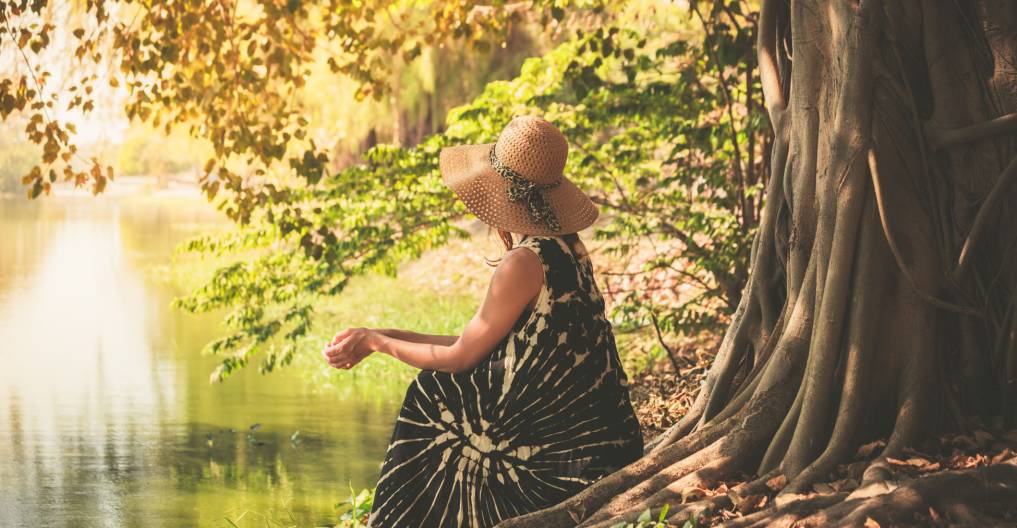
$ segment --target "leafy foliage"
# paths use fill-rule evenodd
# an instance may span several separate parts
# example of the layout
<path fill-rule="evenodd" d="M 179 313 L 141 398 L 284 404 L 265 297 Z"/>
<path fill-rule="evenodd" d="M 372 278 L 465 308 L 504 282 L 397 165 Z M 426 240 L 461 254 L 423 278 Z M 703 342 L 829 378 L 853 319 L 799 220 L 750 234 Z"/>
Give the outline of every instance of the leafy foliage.
<path fill-rule="evenodd" d="M 317 299 L 338 294 L 354 275 L 370 271 L 393 272 L 397 263 L 466 233 L 457 225 L 467 211 L 441 183 L 436 164 L 440 149 L 451 144 L 489 142 L 514 115 L 539 113 L 559 126 L 571 143 L 567 174 L 590 194 L 605 214 L 595 234 L 621 263 L 605 271 L 620 322 L 636 328 L 652 322 L 660 331 L 693 334 L 718 327 L 738 302 L 766 171 L 762 153 L 766 135 L 751 45 L 756 20 L 741 1 L 692 2 L 689 14 L 667 5 L 634 15 L 621 5 L 606 13 L 597 3 L 533 2 L 469 9 L 465 3 L 379 3 L 358 11 L 338 1 L 318 4 L 218 4 L 211 9 L 179 4 L 122 2 L 123 10 L 133 6 L 138 20 L 97 26 L 114 40 L 129 94 L 128 110 L 136 119 L 190 124 L 193 133 L 211 140 L 216 154 L 206 166 L 203 187 L 210 198 L 225 188 L 222 206 L 241 225 L 226 235 L 200 238 L 187 244 L 189 250 L 232 257 L 232 263 L 217 270 L 210 281 L 177 304 L 193 312 L 227 309 L 226 334 L 207 348 L 224 359 L 212 379 L 221 379 L 258 356 L 263 373 L 292 361 L 299 339 L 310 331 Z M 364 153 L 362 163 L 326 175 L 326 154 L 306 136 L 307 122 L 294 98 L 317 47 L 339 41 L 345 48 L 328 66 L 361 82 L 363 96 L 383 94 L 392 61 L 412 61 L 421 48 L 455 38 L 472 45 L 489 42 L 525 9 L 537 9 L 549 21 L 568 20 L 587 9 L 596 23 L 580 24 L 566 41 L 541 57 L 528 59 L 514 79 L 489 83 L 473 101 L 449 112 L 445 130 L 409 147 L 379 145 Z M 97 20 L 103 8 L 89 4 Z"/>
<path fill-rule="evenodd" d="M 114 171 L 96 158 L 87 159 L 78 153 L 71 113 L 91 113 L 95 108 L 95 94 L 107 88 L 126 92 L 126 116 L 168 130 L 176 124 L 209 141 L 215 152 L 205 165 L 202 189 L 211 200 L 223 189 L 231 193 L 227 215 L 246 224 L 254 210 L 290 200 L 285 183 L 294 177 L 312 185 L 323 177 L 329 157 L 309 135 L 308 120 L 297 96 L 316 62 L 326 55 L 329 68 L 360 82 L 358 96 L 379 98 L 387 92 L 394 67 L 417 59 L 423 48 L 453 40 L 472 47 L 489 48 L 531 9 L 548 21 L 563 16 L 565 6 L 576 5 L 572 0 L 545 0 L 480 8 L 469 2 L 398 2 L 382 0 L 360 3 L 331 0 L 317 2 L 224 0 L 210 3 L 141 0 L 87 1 L 63 20 L 55 7 L 41 0 L 0 3 L 0 38 L 14 42 L 21 70 L 8 71 L 0 82 L 0 120 L 28 111 L 25 135 L 43 148 L 42 159 L 23 179 L 31 199 L 49 190 L 59 176 L 78 185 L 91 184 L 94 193 L 102 192 Z M 40 56 L 57 41 L 69 40 L 75 63 L 71 80 L 58 81 Z"/>
<path fill-rule="evenodd" d="M 581 34 L 542 57 L 528 60 L 514 80 L 491 82 L 475 100 L 450 112 L 446 131 L 410 148 L 378 147 L 368 152 L 364 163 L 323 179 L 319 185 L 290 191 L 292 198 L 280 212 L 268 211 L 258 228 L 220 240 L 198 240 L 190 248 L 204 251 L 243 250 L 254 257 L 218 271 L 213 280 L 180 304 L 191 311 L 235 307 L 226 321 L 234 332 L 211 345 L 213 353 L 230 352 L 217 375 L 222 376 L 245 363 L 255 353 L 264 350 L 263 370 L 290 361 L 293 346 L 272 344 L 271 338 L 278 334 L 291 341 L 308 331 L 315 296 L 338 294 L 352 275 L 375 269 L 392 271 L 395 263 L 464 233 L 453 222 L 466 212 L 441 183 L 436 164 L 440 148 L 451 144 L 488 142 L 515 115 L 538 112 L 558 125 L 573 145 L 567 171 L 611 216 L 596 232 L 615 253 L 631 252 L 641 241 L 678 241 L 678 246 L 647 261 L 634 275 L 662 268 L 675 269 L 703 284 L 702 292 L 676 306 L 655 306 L 636 289 L 622 297 L 619 310 L 622 319 L 638 325 L 659 310 L 664 312 L 657 322 L 668 329 L 691 333 L 714 328 L 737 302 L 759 202 L 761 160 L 741 152 L 763 132 L 759 114 L 726 107 L 726 101 L 749 97 L 754 86 L 732 80 L 753 77 L 744 70 L 720 71 L 682 37 L 672 42 L 658 34 L 652 43 L 643 32 L 612 26 Z M 720 75 L 731 85 L 723 90 Z"/>

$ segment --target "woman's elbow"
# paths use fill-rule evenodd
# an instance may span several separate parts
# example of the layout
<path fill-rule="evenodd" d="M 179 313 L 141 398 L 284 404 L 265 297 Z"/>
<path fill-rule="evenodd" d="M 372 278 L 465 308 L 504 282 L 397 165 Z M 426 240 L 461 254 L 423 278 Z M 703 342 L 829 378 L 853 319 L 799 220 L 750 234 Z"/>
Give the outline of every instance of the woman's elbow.
<path fill-rule="evenodd" d="M 448 372 L 455 374 L 463 374 L 472 371 L 479 362 L 463 361 L 456 361 L 451 364 L 448 368 Z"/>
<path fill-rule="evenodd" d="M 461 374 L 470 372 L 483 361 L 490 351 L 481 354 L 459 349 L 458 353 L 452 355 L 448 368 L 449 372 L 456 374 Z"/>

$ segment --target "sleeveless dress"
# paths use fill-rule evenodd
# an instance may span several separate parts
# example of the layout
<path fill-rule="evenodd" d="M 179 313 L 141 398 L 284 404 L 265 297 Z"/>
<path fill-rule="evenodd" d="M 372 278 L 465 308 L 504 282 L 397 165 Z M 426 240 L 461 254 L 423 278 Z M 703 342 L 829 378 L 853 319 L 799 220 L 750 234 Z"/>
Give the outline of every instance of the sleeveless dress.
<path fill-rule="evenodd" d="M 518 244 L 535 252 L 543 263 L 544 281 L 534 309 L 524 311 L 504 340 L 473 370 L 457 374 L 423 369 L 409 386 L 388 447 L 368 524 L 375 528 L 490 527 L 505 519 L 551 506 L 579 492 L 598 479 L 640 458 L 644 445 L 627 391 L 627 378 L 620 363 L 611 326 L 604 313 L 604 300 L 594 280 L 590 259 L 579 242 L 575 248 L 558 236 L 529 236 Z"/>

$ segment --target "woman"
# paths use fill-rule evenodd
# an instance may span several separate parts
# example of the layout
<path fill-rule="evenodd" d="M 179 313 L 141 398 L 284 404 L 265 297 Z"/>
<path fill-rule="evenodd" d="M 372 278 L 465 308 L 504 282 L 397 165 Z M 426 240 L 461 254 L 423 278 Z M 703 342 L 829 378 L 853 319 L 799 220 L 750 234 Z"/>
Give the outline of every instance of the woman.
<path fill-rule="evenodd" d="M 336 335 L 323 351 L 332 367 L 349 369 L 372 352 L 382 352 L 422 370 L 407 391 L 384 461 L 369 524 L 381 528 L 422 527 L 490 527 L 499 521 L 556 504 L 642 455 L 643 443 L 627 392 L 627 384 L 588 255 L 576 232 L 592 224 L 598 213 L 591 201 L 563 175 L 567 152 L 566 138 L 552 124 L 535 116 L 512 119 L 494 144 L 456 146 L 442 150 L 439 165 L 444 181 L 476 216 L 499 231 L 507 250 L 493 274 L 485 300 L 460 336 L 425 335 L 401 330 L 348 329 Z"/>

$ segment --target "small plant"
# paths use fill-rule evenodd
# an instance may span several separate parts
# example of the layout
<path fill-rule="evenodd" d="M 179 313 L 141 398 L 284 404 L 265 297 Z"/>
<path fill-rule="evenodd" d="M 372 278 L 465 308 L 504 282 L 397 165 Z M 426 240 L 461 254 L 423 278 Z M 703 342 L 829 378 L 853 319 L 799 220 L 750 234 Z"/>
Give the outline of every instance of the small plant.
<path fill-rule="evenodd" d="M 655 521 L 653 520 L 651 511 L 649 508 L 643 511 L 637 519 L 635 523 L 618 523 L 610 528 L 667 528 L 670 526 L 678 526 L 667 523 L 667 516 L 669 509 L 669 505 L 665 504 L 660 510 Z M 693 515 L 680 526 L 683 528 L 701 528 L 701 524 L 702 516 L 707 514 L 709 510 L 704 510 Z"/>
<path fill-rule="evenodd" d="M 339 515 L 338 528 L 358 528 L 365 527 L 372 508 L 375 490 L 373 489 L 362 489 L 358 494 L 350 484 L 350 497 L 347 499 L 336 504 L 335 507 Z"/>
<path fill-rule="evenodd" d="M 649 508 L 643 511 L 637 519 L 635 523 L 619 523 L 610 528 L 667 528 L 666 517 L 670 506 L 666 504 L 661 508 L 656 520 L 652 520 L 652 514 Z"/>

